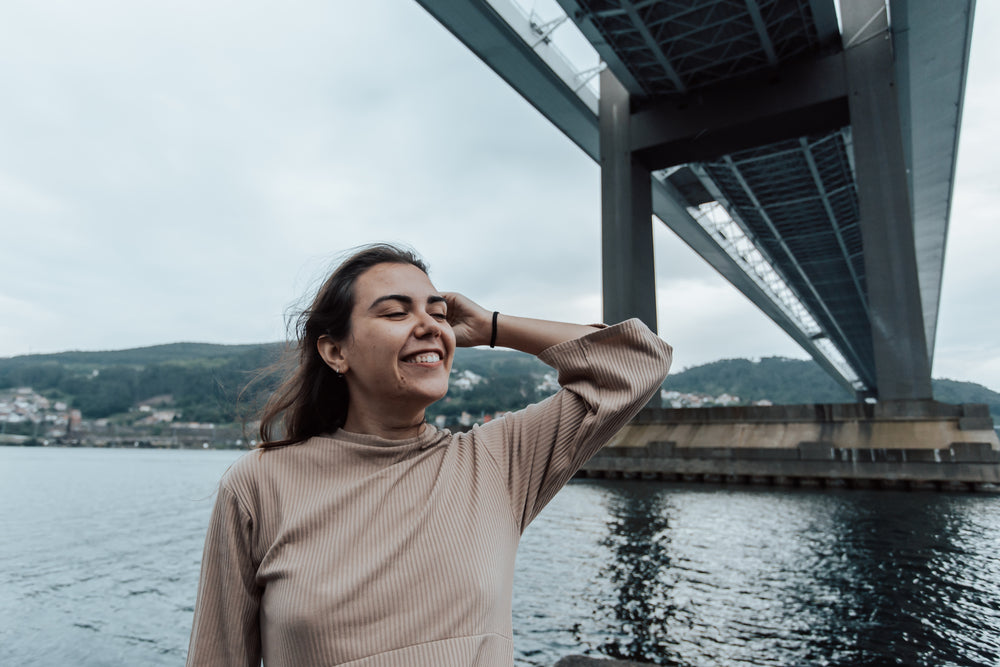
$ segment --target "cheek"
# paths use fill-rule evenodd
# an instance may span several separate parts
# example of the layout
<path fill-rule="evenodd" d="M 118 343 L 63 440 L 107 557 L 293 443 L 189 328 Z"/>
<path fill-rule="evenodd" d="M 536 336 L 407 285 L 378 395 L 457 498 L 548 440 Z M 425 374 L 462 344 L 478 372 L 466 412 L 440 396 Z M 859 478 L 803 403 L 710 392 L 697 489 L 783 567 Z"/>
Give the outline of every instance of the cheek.
<path fill-rule="evenodd" d="M 443 328 L 443 334 L 442 336 L 445 342 L 446 348 L 449 354 L 454 352 L 456 345 L 456 340 L 454 332 L 450 325 Z"/>

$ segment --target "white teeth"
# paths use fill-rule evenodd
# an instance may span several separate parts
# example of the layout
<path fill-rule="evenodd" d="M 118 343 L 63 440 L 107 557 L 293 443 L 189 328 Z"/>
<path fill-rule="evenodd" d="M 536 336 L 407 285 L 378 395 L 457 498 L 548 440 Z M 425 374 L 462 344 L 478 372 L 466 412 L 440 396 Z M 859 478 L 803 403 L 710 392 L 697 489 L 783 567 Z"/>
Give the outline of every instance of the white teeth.
<path fill-rule="evenodd" d="M 434 363 L 440 361 L 441 358 L 439 354 L 435 353 L 426 353 L 424 354 L 420 354 L 406 359 L 406 363 Z"/>

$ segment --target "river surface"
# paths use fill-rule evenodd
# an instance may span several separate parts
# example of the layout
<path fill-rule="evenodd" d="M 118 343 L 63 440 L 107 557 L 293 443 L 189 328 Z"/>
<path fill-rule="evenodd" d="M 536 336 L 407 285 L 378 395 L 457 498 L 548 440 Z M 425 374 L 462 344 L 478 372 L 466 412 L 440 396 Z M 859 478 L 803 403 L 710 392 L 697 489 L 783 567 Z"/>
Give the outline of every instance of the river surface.
<path fill-rule="evenodd" d="M 519 667 L 550 665 L 567 654 L 619 657 L 670 665 L 1000 665 L 1000 496 L 950 493 L 692 486 L 660 482 L 572 481 L 528 529 L 519 552 L 514 595 L 515 660 Z M 72 449 L 0 447 L 0 665 L 178 666 L 184 663 L 205 529 L 218 478 L 238 452 Z"/>

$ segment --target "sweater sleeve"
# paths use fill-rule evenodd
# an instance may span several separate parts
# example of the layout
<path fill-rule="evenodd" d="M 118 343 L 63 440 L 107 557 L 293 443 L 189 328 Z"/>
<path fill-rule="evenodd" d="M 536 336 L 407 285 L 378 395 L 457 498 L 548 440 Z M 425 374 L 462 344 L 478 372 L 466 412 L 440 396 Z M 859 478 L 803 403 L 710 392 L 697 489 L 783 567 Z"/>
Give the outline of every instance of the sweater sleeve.
<path fill-rule="evenodd" d="M 190 667 L 197 666 L 227 667 L 236 666 L 259 667 L 261 660 L 261 644 L 259 622 L 260 590 L 255 581 L 256 570 L 251 553 L 253 523 L 252 518 L 226 484 L 223 478 L 211 517 L 204 549 L 193 624 L 186 665 Z"/>
<path fill-rule="evenodd" d="M 503 431 L 502 440 L 490 442 L 492 453 L 506 475 L 514 516 L 522 532 L 573 474 L 624 426 L 657 392 L 669 369 L 672 349 L 636 318 L 546 349 L 538 358 L 557 369 L 561 390 L 552 397 L 498 420 Z"/>

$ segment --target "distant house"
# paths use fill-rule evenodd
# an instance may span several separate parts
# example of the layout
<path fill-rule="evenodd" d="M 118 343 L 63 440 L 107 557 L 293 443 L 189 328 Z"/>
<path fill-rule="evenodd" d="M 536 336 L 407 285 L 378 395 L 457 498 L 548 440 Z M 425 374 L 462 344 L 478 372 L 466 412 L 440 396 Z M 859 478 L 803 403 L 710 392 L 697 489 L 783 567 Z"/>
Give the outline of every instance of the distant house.
<path fill-rule="evenodd" d="M 152 410 L 147 406 L 141 406 L 140 410 L 144 412 L 152 412 L 148 416 L 144 417 L 136 422 L 137 425 L 153 425 L 173 422 L 175 418 L 181 414 L 176 410 Z"/>
<path fill-rule="evenodd" d="M 470 389 L 481 382 L 483 378 L 477 374 L 469 370 L 463 370 L 463 371 L 455 373 L 455 377 L 451 379 L 451 384 L 454 388 L 465 391 Z"/>

